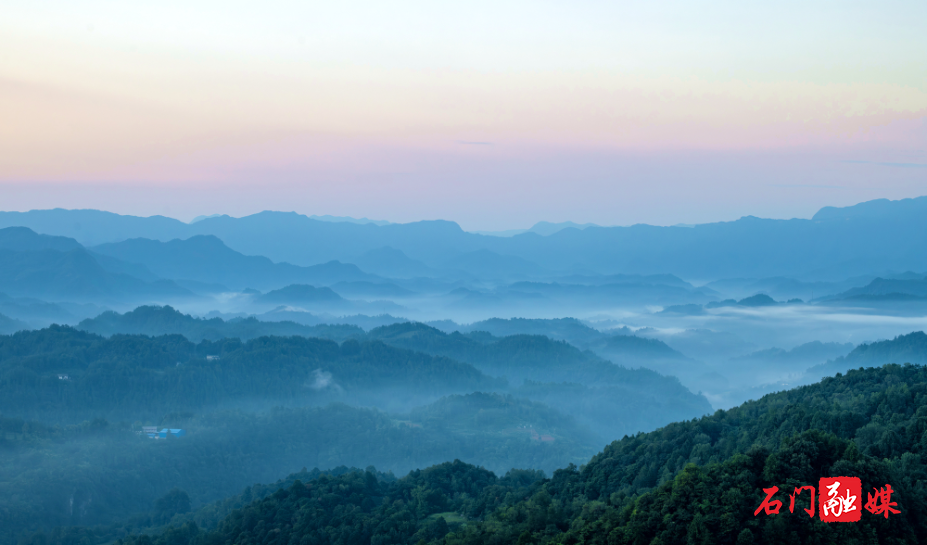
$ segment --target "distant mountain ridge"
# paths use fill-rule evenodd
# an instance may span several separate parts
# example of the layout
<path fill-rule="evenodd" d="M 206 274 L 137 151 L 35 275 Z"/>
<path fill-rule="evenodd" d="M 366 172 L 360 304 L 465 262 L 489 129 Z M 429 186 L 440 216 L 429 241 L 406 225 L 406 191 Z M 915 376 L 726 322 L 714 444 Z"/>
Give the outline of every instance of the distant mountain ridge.
<path fill-rule="evenodd" d="M 274 304 L 282 304 L 331 303 L 335 302 L 339 303 L 345 301 L 342 297 L 329 288 L 323 287 L 319 288 L 309 285 L 292 284 L 288 286 L 269 292 L 258 297 L 257 300 L 263 303 Z"/>
<path fill-rule="evenodd" d="M 385 220 L 372 220 L 365 217 L 359 218 L 344 216 L 320 215 L 310 215 L 310 219 L 321 221 L 325 221 L 337 223 L 342 222 L 360 224 L 372 224 L 380 226 L 387 225 L 393 223 Z"/>
<path fill-rule="evenodd" d="M 420 261 L 411 259 L 402 251 L 389 247 L 380 247 L 368 251 L 359 256 L 346 260 L 353 263 L 365 270 L 374 274 L 378 274 L 396 278 L 410 278 L 435 275 L 436 271 Z"/>
<path fill-rule="evenodd" d="M 171 281 L 158 279 L 147 281 L 122 272 L 132 266 L 122 266 L 113 261 L 100 262 L 76 241 L 63 237 L 40 235 L 27 228 L 13 227 L 0 229 L 0 290 L 10 295 L 74 301 L 104 301 L 149 298 L 165 300 L 176 298 L 193 298 L 194 294 Z"/>
<path fill-rule="evenodd" d="M 19 331 L 31 329 L 27 324 L 19 320 L 13 319 L 0 313 L 0 335 L 10 334 Z"/>
<path fill-rule="evenodd" d="M 877 278 L 871 281 L 868 285 L 851 289 L 827 298 L 833 300 L 869 298 L 873 299 L 886 298 L 908 295 L 912 298 L 927 298 L 927 277 L 916 279 L 893 279 Z"/>
<path fill-rule="evenodd" d="M 661 227 L 651 226 L 567 228 L 546 236 L 531 232 L 504 238 L 464 232 L 455 222 L 435 221 L 382 225 L 319 221 L 296 213 L 264 212 L 241 218 L 221 217 L 204 219 L 192 225 L 159 216 L 140 218 L 87 210 L 52 210 L 0 213 L 0 226 L 25 226 L 46 234 L 70 236 L 85 244 L 99 244 L 141 237 L 164 241 L 198 235 L 214 235 L 235 251 L 299 265 L 313 265 L 333 260 L 343 260 L 388 246 L 432 268 L 464 254 L 484 250 L 530 262 L 544 269 L 560 271 L 582 268 L 600 273 L 675 274 L 687 278 L 760 277 L 800 275 L 810 278 L 835 278 L 886 270 L 927 270 L 927 254 L 921 250 L 927 245 L 927 196 L 913 199 L 872 201 L 845 208 L 823 208 L 811 219 L 772 220 L 747 216 L 735 221 L 703 224 L 692 227 Z"/>
<path fill-rule="evenodd" d="M 855 348 L 851 343 L 841 343 L 813 341 L 788 350 L 773 348 L 758 351 L 731 359 L 732 363 L 738 364 L 753 361 L 776 365 L 789 365 L 794 366 L 795 361 L 802 362 L 832 359 L 843 356 Z"/>
<path fill-rule="evenodd" d="M 899 335 L 893 339 L 861 344 L 855 348 L 846 355 L 811 368 L 807 372 L 809 379 L 815 380 L 819 377 L 826 376 L 856 368 L 876 367 L 891 363 L 904 364 L 927 364 L 927 332 L 917 331 L 906 335 Z"/>
<path fill-rule="evenodd" d="M 141 264 L 161 277 L 220 283 L 236 290 L 247 288 L 266 289 L 279 288 L 288 284 L 305 283 L 327 285 L 342 281 L 371 281 L 380 278 L 361 271 L 357 266 L 334 261 L 309 267 L 302 267 L 285 263 L 275 263 L 263 256 L 248 256 L 231 249 L 214 235 L 196 235 L 185 240 L 175 239 L 165 242 L 142 238 L 129 239 L 121 242 L 104 244 L 94 247 L 92 251 L 128 262 Z"/>
<path fill-rule="evenodd" d="M 309 326 L 283 321 L 272 322 L 260 321 L 253 317 L 225 321 L 219 318 L 203 319 L 184 314 L 170 307 L 143 306 L 122 314 L 111 311 L 103 313 L 93 319 L 86 319 L 77 324 L 77 329 L 104 336 L 110 336 L 116 334 L 139 334 L 151 336 L 170 335 L 183 335 L 192 342 L 207 340 L 215 341 L 225 338 L 237 338 L 244 341 L 263 336 L 291 336 L 295 335 L 327 339 L 341 342 L 349 338 L 362 338 L 366 335 L 360 327 L 347 325 L 327 325 Z"/>
<path fill-rule="evenodd" d="M 488 236 L 509 237 L 530 232 L 545 236 L 553 234 L 567 228 L 572 228 L 581 230 L 590 227 L 599 227 L 598 225 L 591 223 L 580 224 L 570 221 L 555 223 L 545 221 L 541 221 L 526 229 L 512 229 L 500 231 L 474 231 L 474 233 Z"/>
<path fill-rule="evenodd" d="M 18 252 L 35 252 L 43 250 L 49 250 L 61 252 L 67 252 L 84 248 L 75 240 L 67 237 L 39 234 L 26 227 L 8 227 L 0 230 L 0 249 Z"/>

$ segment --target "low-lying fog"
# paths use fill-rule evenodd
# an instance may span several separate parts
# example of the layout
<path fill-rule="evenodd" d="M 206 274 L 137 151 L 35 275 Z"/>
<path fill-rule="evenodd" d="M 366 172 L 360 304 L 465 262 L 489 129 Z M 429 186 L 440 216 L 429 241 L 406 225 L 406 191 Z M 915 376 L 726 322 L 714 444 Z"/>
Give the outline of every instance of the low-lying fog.
<path fill-rule="evenodd" d="M 478 330 L 480 322 L 494 318 L 558 319 L 566 317 L 575 318 L 605 335 L 631 335 L 662 341 L 689 361 L 669 366 L 642 356 L 629 358 L 566 336 L 563 340 L 592 351 L 620 365 L 651 368 L 677 377 L 694 392 L 702 392 L 716 408 L 727 408 L 765 393 L 820 378 L 806 375 L 807 369 L 845 355 L 858 345 L 927 329 L 927 304 L 862 305 L 847 301 L 819 300 L 812 303 L 779 301 L 758 306 L 731 304 L 712 308 L 712 303 L 687 303 L 694 298 L 684 297 L 678 304 L 636 304 L 623 306 L 606 300 L 588 305 L 578 303 L 575 299 L 560 300 L 522 295 L 520 303 L 510 304 L 514 290 L 503 287 L 488 289 L 471 286 L 425 295 L 409 291 L 387 299 L 351 298 L 351 308 L 323 303 L 264 304 L 254 293 L 225 292 L 195 301 L 174 302 L 175 309 L 198 316 L 231 319 L 253 316 L 265 321 L 292 321 L 309 325 L 324 323 L 352 323 L 366 329 L 406 320 L 431 324 L 447 332 Z M 505 305 L 496 304 L 501 290 L 505 292 Z M 781 351 L 787 354 L 771 357 L 770 351 Z M 672 303 L 665 294 L 657 299 Z M 345 298 L 352 291 L 341 288 Z M 822 344 L 817 349 L 808 343 Z"/>

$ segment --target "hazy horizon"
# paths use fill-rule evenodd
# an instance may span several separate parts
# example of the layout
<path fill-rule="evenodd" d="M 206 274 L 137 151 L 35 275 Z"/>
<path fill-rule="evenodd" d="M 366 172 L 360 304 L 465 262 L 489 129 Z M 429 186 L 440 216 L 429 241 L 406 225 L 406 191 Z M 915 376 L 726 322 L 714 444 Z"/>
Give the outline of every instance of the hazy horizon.
<path fill-rule="evenodd" d="M 927 543 L 927 222 L 927 2 L 668 0 L 662 2 L 550 1 L 217 1 L 11 0 L 0 14 L 0 545 L 559 545 L 853 543 Z M 801 509 L 778 514 L 792 486 Z"/>
<path fill-rule="evenodd" d="M 423 221 L 446 221 L 456 223 L 466 232 L 477 234 L 488 234 L 505 233 L 509 231 L 526 231 L 539 224 L 565 224 L 574 223 L 578 225 L 590 224 L 600 227 L 625 227 L 642 224 L 665 227 L 674 226 L 690 226 L 713 223 L 729 222 L 748 217 L 779 220 L 800 219 L 811 219 L 821 208 L 828 207 L 840 208 L 870 202 L 866 200 L 837 204 L 828 202 L 808 210 L 800 215 L 765 215 L 750 213 L 738 213 L 732 210 L 730 216 L 708 217 L 703 221 L 691 222 L 674 220 L 670 218 L 663 222 L 652 222 L 642 221 L 623 223 L 602 223 L 579 221 L 571 217 L 556 220 L 552 220 L 545 216 L 519 224 L 505 223 L 503 228 L 486 228 L 478 224 L 474 226 L 453 217 L 430 217 L 426 216 L 407 218 L 401 222 L 391 217 L 370 217 L 335 214 L 324 210 L 263 209 L 237 214 L 212 209 L 196 211 L 181 215 L 169 210 L 163 213 L 139 213 L 131 210 L 97 207 L 63 206 L 51 206 L 39 208 L 27 208 L 8 207 L 3 211 L 16 212 L 26 212 L 58 209 L 71 210 L 94 210 L 126 216 L 144 217 L 161 216 L 190 224 L 198 219 L 204 219 L 214 216 L 229 216 L 233 218 L 241 218 L 265 212 L 297 213 L 316 220 L 333 222 L 348 221 L 355 223 L 370 223 L 375 224 L 385 222 L 393 224 L 413 223 Z M 878 197 L 870 200 L 885 200 L 894 201 L 909 200 L 927 196 L 926 191 L 924 195 L 913 195 L 896 199 Z"/>
<path fill-rule="evenodd" d="M 885 5 L 811 3 L 746 4 L 732 1 L 662 5 L 590 3 L 571 4 L 511 2 L 461 5 L 359 2 L 332 4 L 273 1 L 257 9 L 248 5 L 208 2 L 158 5 L 158 9 L 86 0 L 45 6 L 18 2 L 6 7 L 0 26 L 0 50 L 11 51 L 0 67 L 0 190 L 7 210 L 55 206 L 104 208 L 137 215 L 160 214 L 185 218 L 222 211 L 239 216 L 270 209 L 408 221 L 449 217 L 469 230 L 493 231 L 526 227 L 539 220 L 609 225 L 701 223 L 750 215 L 775 218 L 806 217 L 825 204 L 841 206 L 881 197 L 895 199 L 927 194 L 927 37 L 918 24 L 927 18 L 923 2 L 898 1 Z"/>

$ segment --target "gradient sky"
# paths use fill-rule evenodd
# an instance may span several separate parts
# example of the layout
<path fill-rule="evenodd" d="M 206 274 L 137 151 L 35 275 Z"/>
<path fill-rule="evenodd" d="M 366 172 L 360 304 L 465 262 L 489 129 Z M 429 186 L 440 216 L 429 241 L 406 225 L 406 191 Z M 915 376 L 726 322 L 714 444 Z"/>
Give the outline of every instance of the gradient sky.
<path fill-rule="evenodd" d="M 456 220 L 466 229 L 525 228 L 538 220 L 592 222 L 605 225 L 697 223 L 747 216 L 808 217 L 821 206 L 927 195 L 927 1 L 751 2 L 481 1 L 459 2 L 204 2 L 4 1 L 0 30 L 0 209 L 87 207 L 141 215 L 162 214 L 187 220 L 199 214 L 226 213 L 238 216 L 269 209 L 407 221 L 438 218 Z"/>

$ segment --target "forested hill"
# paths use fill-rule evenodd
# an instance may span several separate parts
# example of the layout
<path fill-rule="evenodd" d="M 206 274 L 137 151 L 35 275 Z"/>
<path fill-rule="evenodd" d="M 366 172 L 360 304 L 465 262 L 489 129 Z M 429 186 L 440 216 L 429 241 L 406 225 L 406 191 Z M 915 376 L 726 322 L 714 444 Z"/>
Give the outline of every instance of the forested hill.
<path fill-rule="evenodd" d="M 354 473 L 297 484 L 233 512 L 215 531 L 201 532 L 191 526 L 169 531 L 154 540 L 155 545 L 276 543 L 479 544 L 491 543 L 626 544 L 714 543 L 742 545 L 748 543 L 914 543 L 927 541 L 927 367 L 891 365 L 848 372 L 815 384 L 767 396 L 730 410 L 614 442 L 579 470 L 574 465 L 554 473 L 550 480 L 516 483 L 456 462 L 414 473 L 394 483 L 381 483 L 372 475 Z M 788 494 L 795 486 L 814 485 L 825 476 L 856 476 L 862 480 L 863 493 L 891 483 L 899 512 L 886 518 L 865 512 L 857 523 L 827 524 L 798 510 L 787 512 Z M 773 485 L 779 487 L 784 506 L 778 515 L 753 514 Z M 148 545 L 148 537 L 129 542 Z"/>
<path fill-rule="evenodd" d="M 7 334 L 18 331 L 30 329 L 29 325 L 19 320 L 13 319 L 0 313 L 0 334 Z"/>
<path fill-rule="evenodd" d="M 60 325 L 0 337 L 0 413 L 52 422 L 65 421 L 75 422 L 102 415 L 113 420 L 150 418 L 174 411 L 198 410 L 214 406 L 258 401 L 264 404 L 291 401 L 326 403 L 334 400 L 371 405 L 381 400 L 411 403 L 420 395 L 425 402 L 449 393 L 494 389 L 503 384 L 467 364 L 392 347 L 379 342 L 346 341 L 340 345 L 330 340 L 300 337 L 262 337 L 245 342 L 235 339 L 193 343 L 179 335 L 152 337 L 140 335 L 117 335 L 107 338 Z M 393 395 L 397 387 L 408 393 L 400 398 Z"/>
<path fill-rule="evenodd" d="M 402 322 L 375 328 L 366 333 L 359 327 L 345 324 L 308 326 L 290 322 L 265 322 L 253 318 L 225 320 L 220 318 L 204 319 L 184 314 L 168 306 L 143 306 L 122 314 L 110 311 L 78 323 L 78 329 L 106 336 L 118 334 L 168 335 L 179 334 L 195 342 L 206 340 L 217 341 L 224 338 L 238 338 L 244 341 L 262 336 L 285 336 L 296 335 L 329 339 L 341 342 L 347 339 L 378 340 L 390 345 L 438 356 L 443 356 L 475 365 L 488 373 L 506 377 L 517 383 L 526 380 L 643 384 L 664 387 L 668 380 L 651 371 L 626 368 L 668 358 L 697 368 L 697 364 L 658 340 L 641 338 L 629 335 L 606 335 L 572 320 L 560 320 L 572 328 L 595 332 L 595 345 L 607 354 L 614 354 L 616 366 L 587 350 L 582 351 L 572 345 L 547 335 L 517 333 L 498 337 L 483 331 L 446 333 L 433 327 L 417 322 Z M 686 390 L 680 386 L 676 388 L 680 394 Z"/>
<path fill-rule="evenodd" d="M 588 351 L 581 351 L 570 344 L 540 335 L 517 334 L 499 338 L 484 332 L 475 332 L 465 335 L 458 332 L 448 334 L 425 324 L 406 322 L 375 328 L 368 333 L 368 338 L 380 340 L 391 345 L 415 350 L 431 354 L 452 357 L 479 367 L 489 373 L 506 376 L 517 383 L 525 379 L 533 380 L 564 381 L 584 383 L 620 383 L 651 387 L 658 385 L 666 387 L 669 381 L 675 383 L 679 393 L 686 390 L 674 379 L 668 379 L 651 370 L 643 369 L 631 369 L 611 363 Z M 647 339 L 639 339 L 644 342 L 654 342 Z"/>
<path fill-rule="evenodd" d="M 458 332 L 448 334 L 426 324 L 407 322 L 378 327 L 368 332 L 368 338 L 379 340 L 391 345 L 437 355 L 452 357 L 485 368 L 490 368 L 499 374 L 516 375 L 519 379 L 527 375 L 534 379 L 548 378 L 555 380 L 576 379 L 578 374 L 589 375 L 588 380 L 614 379 L 610 375 L 617 372 L 619 368 L 604 361 L 589 352 L 583 352 L 563 341 L 556 341 L 540 335 L 513 335 L 499 338 L 484 332 L 476 332 L 465 335 Z"/>
<path fill-rule="evenodd" d="M 277 408 L 256 415 L 238 411 L 219 411 L 202 415 L 172 413 L 161 418 L 161 425 L 182 427 L 188 432 L 184 438 L 155 441 L 136 435 L 129 425 L 96 420 L 73 426 L 48 426 L 19 419 L 0 417 L 0 545 L 15 545 L 21 536 L 61 526 L 95 527 L 90 544 L 79 538 L 74 541 L 84 545 L 108 543 L 134 529 L 160 526 L 179 513 L 221 500 L 256 482 L 271 482 L 301 467 L 373 466 L 400 475 L 456 458 L 496 471 L 529 467 L 551 472 L 570 463 L 583 463 L 602 446 L 571 419 L 543 405 L 493 394 L 475 394 L 445 398 L 405 416 L 335 403 L 323 408 Z M 187 499 L 186 508 L 172 511 L 161 505 L 178 488 Z M 205 517 L 199 508 L 192 516 L 202 525 L 217 520 L 214 512 Z M 451 419 L 446 413 L 451 407 L 455 411 Z"/>
<path fill-rule="evenodd" d="M 9 392 L 0 402 L 0 410 L 9 415 L 51 422 L 76 423 L 101 416 L 113 421 L 133 421 L 179 411 L 200 411 L 216 407 L 265 409 L 277 403 L 323 404 L 336 401 L 402 412 L 450 393 L 505 391 L 562 409 L 598 434 L 603 441 L 711 412 L 707 399 L 688 390 L 678 380 L 647 369 L 628 369 L 544 336 L 518 335 L 498 339 L 487 334 L 447 334 L 423 324 L 408 323 L 373 330 L 368 334 L 353 326 L 306 327 L 290 323 L 266 323 L 253 320 L 203 320 L 184 315 L 168 307 L 142 307 L 126 314 L 106 313 L 81 325 L 103 331 L 184 332 L 191 337 L 219 337 L 194 343 L 179 334 L 151 337 L 135 334 L 114 334 L 108 338 L 62 326 L 0 337 L 0 393 Z M 340 343 L 305 336 L 267 336 L 244 341 L 221 336 L 238 332 L 253 334 L 265 327 L 272 330 L 358 335 Z"/>
<path fill-rule="evenodd" d="M 473 323 L 463 328 L 457 328 L 463 331 L 484 331 L 500 337 L 519 334 L 542 335 L 558 340 L 564 340 L 578 347 L 585 347 L 601 340 L 603 333 L 574 318 L 542 319 L 510 318 L 512 319 L 491 318 L 487 320 Z M 618 331 L 629 333 L 628 329 Z"/>
<path fill-rule="evenodd" d="M 488 376 L 501 377 L 512 388 L 521 387 L 514 393 L 564 410 L 592 429 L 606 442 L 627 433 L 654 429 L 667 423 L 709 413 L 712 407 L 705 397 L 691 392 L 674 377 L 662 375 L 652 370 L 613 364 L 589 351 L 582 351 L 567 343 L 539 335 L 513 335 L 499 338 L 485 332 L 447 333 L 422 323 L 406 322 L 375 328 L 366 333 L 356 326 L 340 325 L 304 326 L 290 322 L 264 322 L 253 319 L 240 320 L 200 319 L 183 314 L 170 307 L 148 306 L 123 314 L 108 312 L 79 324 L 80 329 L 118 338 L 120 333 L 157 335 L 181 334 L 194 341 L 205 339 L 212 341 L 202 344 L 198 357 L 203 358 L 212 346 L 238 346 L 225 337 L 248 339 L 265 334 L 315 336 L 337 340 L 356 339 L 364 346 L 380 341 L 396 349 L 404 349 L 469 364 Z M 384 407 L 384 399 L 351 398 L 334 395 L 341 386 L 336 378 L 336 387 L 326 388 L 325 395 L 337 400 L 350 402 L 355 399 L 364 404 L 375 402 Z M 658 341 L 633 337 L 621 337 L 628 340 L 657 345 L 666 351 L 673 351 Z M 440 393 L 462 392 L 464 382 L 457 388 Z M 299 346 L 314 347 L 318 343 L 311 341 Z M 288 393 L 296 384 L 288 384 L 283 391 Z M 453 386 L 445 381 L 438 388 Z M 390 410 L 407 410 L 390 405 Z M 326 368 L 319 364 L 318 368 L 325 373 Z M 407 396 L 398 396 L 401 402 Z"/>
<path fill-rule="evenodd" d="M 123 334 L 156 336 L 181 335 L 194 342 L 206 340 L 218 342 L 224 339 L 240 339 L 244 341 L 263 336 L 290 336 L 317 337 L 341 342 L 347 339 L 380 341 L 391 346 L 449 358 L 474 365 L 493 375 L 504 376 L 517 384 L 524 380 L 611 384 L 618 383 L 637 387 L 665 389 L 670 394 L 683 396 L 692 394 L 675 380 L 646 369 L 632 369 L 611 363 L 588 351 L 582 351 L 567 343 L 539 335 L 516 334 L 504 337 L 496 337 L 485 332 L 447 333 L 422 323 L 404 322 L 375 328 L 366 333 L 359 327 L 346 324 L 307 326 L 291 322 L 264 322 L 253 318 L 228 320 L 196 318 L 182 313 L 169 306 L 142 306 L 124 314 L 108 311 L 95 318 L 82 320 L 77 329 L 105 336 Z M 650 353 L 683 356 L 659 341 L 628 336 L 617 336 L 609 342 L 646 344 Z M 706 401 L 702 408 L 709 409 Z"/>
<path fill-rule="evenodd" d="M 349 338 L 364 339 L 365 333 L 360 327 L 345 324 L 308 326 L 289 321 L 274 322 L 260 321 L 253 317 L 233 319 L 227 321 L 220 318 L 203 319 L 184 314 L 168 306 L 141 306 L 132 311 L 121 314 L 111 311 L 104 312 L 95 318 L 88 318 L 78 323 L 78 329 L 106 336 L 117 334 L 141 334 L 155 336 L 171 334 L 180 334 L 195 342 L 206 340 L 216 341 L 223 338 L 238 338 L 244 341 L 263 336 L 289 336 L 296 335 L 329 339 L 340 342 Z"/>
<path fill-rule="evenodd" d="M 882 365 L 886 363 L 906 363 L 927 364 L 927 335 L 923 332 L 913 332 L 909 334 L 897 336 L 894 339 L 862 344 L 858 346 L 845 356 L 840 357 L 809 369 L 808 373 L 812 378 L 830 375 L 839 372 L 845 372 L 847 369 Z"/>
<path fill-rule="evenodd" d="M 538 335 L 514 335 L 498 338 L 484 332 L 458 333 L 447 334 L 424 324 L 409 322 L 375 328 L 368 333 L 368 338 L 379 339 L 386 343 L 435 355 L 445 355 L 472 364 L 488 375 L 505 377 L 512 386 L 519 386 L 513 393 L 565 410 L 587 425 L 607 441 L 641 430 L 651 430 L 670 422 L 710 413 L 712 407 L 704 396 L 691 392 L 674 377 L 662 375 L 650 369 L 640 368 L 633 369 L 607 361 L 588 351 L 582 351 L 569 344 Z M 650 340 L 627 337 L 645 342 Z"/>

